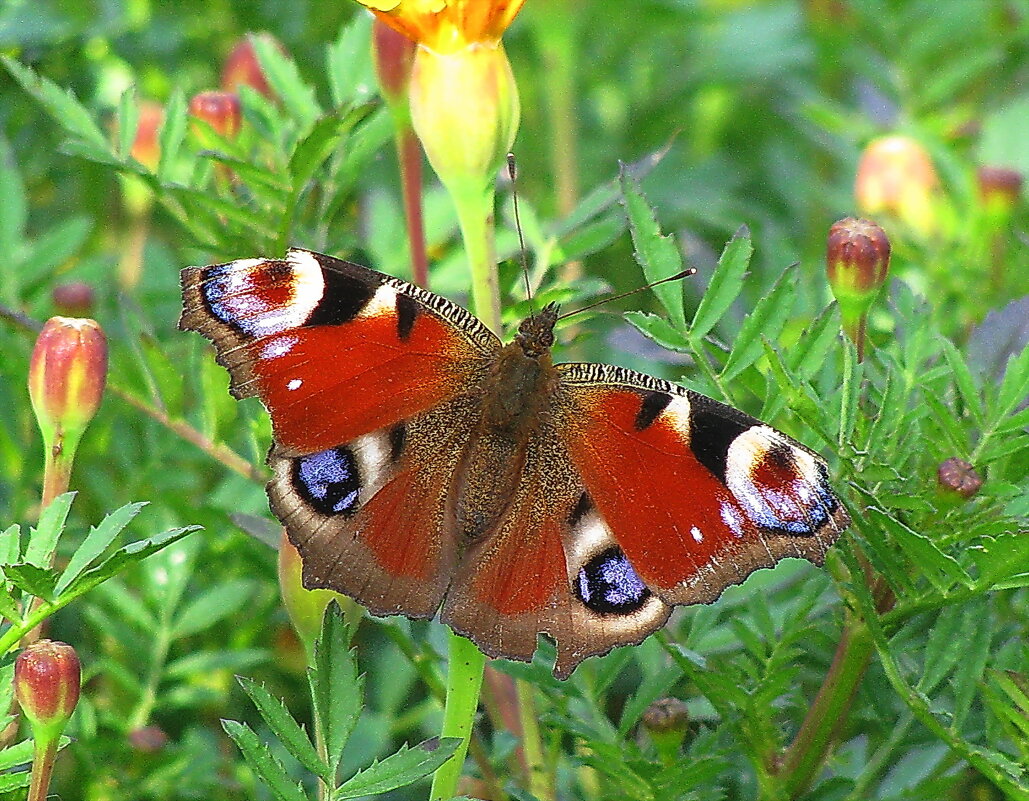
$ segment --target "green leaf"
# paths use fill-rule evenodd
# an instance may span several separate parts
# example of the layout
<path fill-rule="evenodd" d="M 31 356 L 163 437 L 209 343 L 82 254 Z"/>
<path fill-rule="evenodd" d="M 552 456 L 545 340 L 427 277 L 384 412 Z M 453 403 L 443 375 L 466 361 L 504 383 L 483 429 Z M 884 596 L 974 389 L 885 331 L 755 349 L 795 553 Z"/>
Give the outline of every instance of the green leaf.
<path fill-rule="evenodd" d="M 434 738 L 411 748 L 404 746 L 394 754 L 357 773 L 334 791 L 332 795 L 333 801 L 383 794 L 411 784 L 431 774 L 452 757 L 461 743 L 460 738 L 445 738 L 441 740 Z"/>
<path fill-rule="evenodd" d="M 980 598 L 967 606 L 965 612 L 977 622 L 968 633 L 968 637 L 963 643 L 963 654 L 954 672 L 951 682 L 955 697 L 953 716 L 953 729 L 958 730 L 966 718 L 981 682 L 986 665 L 990 655 L 990 645 L 994 629 L 986 599 Z"/>
<path fill-rule="evenodd" d="M 246 762 L 260 778 L 278 801 L 308 801 L 300 785 L 292 781 L 281 764 L 273 757 L 267 746 L 260 742 L 256 735 L 247 725 L 230 720 L 222 720 L 222 725 L 227 734 L 231 737 L 242 753 Z"/>
<path fill-rule="evenodd" d="M 307 769 L 324 780 L 330 787 L 334 780 L 334 773 L 319 756 L 305 731 L 290 714 L 281 700 L 275 698 L 261 685 L 248 678 L 237 676 L 237 681 L 254 703 L 267 725 L 289 752 Z"/>
<path fill-rule="evenodd" d="M 712 330 L 742 290 L 744 275 L 748 267 L 753 251 L 749 230 L 743 225 L 724 248 L 711 280 L 697 309 L 690 327 L 689 336 L 695 347 Z"/>
<path fill-rule="evenodd" d="M 32 95 L 64 129 L 76 137 L 102 149 L 110 149 L 109 143 L 89 112 L 81 104 L 70 91 L 65 90 L 8 56 L 0 56 L 0 60 L 25 91 Z"/>
<path fill-rule="evenodd" d="M 761 298 L 755 306 L 753 312 L 745 318 L 735 339 L 732 351 L 721 373 L 723 381 L 731 381 L 760 358 L 763 352 L 762 335 L 772 342 L 779 337 L 794 306 L 797 274 L 796 265 L 792 265 L 783 271 L 770 291 Z"/>
<path fill-rule="evenodd" d="M 279 96 L 290 115 L 298 121 L 302 130 L 306 130 L 322 115 L 322 111 L 316 101 L 313 89 L 304 82 L 294 62 L 287 56 L 282 53 L 274 42 L 263 36 L 251 36 L 250 40 L 264 75 L 273 91 Z"/>
<path fill-rule="evenodd" d="M 62 596 L 62 601 L 79 596 L 127 568 L 138 563 L 191 533 L 200 529 L 199 525 L 169 530 L 150 538 L 131 543 L 121 548 L 97 566 L 80 574 L 66 589 Z"/>
<path fill-rule="evenodd" d="M 946 337 L 940 337 L 939 341 L 943 348 L 944 355 L 952 371 L 954 379 L 966 408 L 978 426 L 982 428 L 984 421 L 984 413 L 982 405 L 980 390 L 976 387 L 970 371 L 964 359 L 951 342 Z"/>
<path fill-rule="evenodd" d="M 362 706 L 362 679 L 358 677 L 356 661 L 349 647 L 352 631 L 348 626 L 337 603 L 333 601 L 328 606 L 323 617 L 321 634 L 315 644 L 313 665 L 308 671 L 316 725 L 324 743 L 329 764 L 334 775 L 339 764 L 343 750 L 357 722 Z"/>
<path fill-rule="evenodd" d="M 163 120 L 158 135 L 160 152 L 157 175 L 159 181 L 166 183 L 172 180 L 177 163 L 179 151 L 187 131 L 187 105 L 184 96 L 180 90 L 176 90 L 172 94 L 165 107 Z"/>
<path fill-rule="evenodd" d="M 27 739 L 16 744 L 0 750 L 0 770 L 6 770 L 13 767 L 27 764 L 32 761 L 33 751 L 33 739 Z"/>
<path fill-rule="evenodd" d="M 888 531 L 907 556 L 913 565 L 928 578 L 931 583 L 941 592 L 949 591 L 955 581 L 971 588 L 972 581 L 960 564 L 952 557 L 944 553 L 929 539 L 878 508 L 870 507 L 866 512 L 867 516 Z"/>
<path fill-rule="evenodd" d="M 12 524 L 0 534 L 0 566 L 17 562 L 19 559 L 21 547 L 20 539 L 21 535 L 21 527 L 17 524 Z"/>
<path fill-rule="evenodd" d="M 71 557 L 56 586 L 57 594 L 63 592 L 82 571 L 108 548 L 113 541 L 146 504 L 144 501 L 128 504 L 111 513 L 97 526 L 92 528 L 86 537 Z"/>
<path fill-rule="evenodd" d="M 207 590 L 187 604 L 177 616 L 172 624 L 173 636 L 177 638 L 186 637 L 204 630 L 223 618 L 231 616 L 240 610 L 250 599 L 253 587 L 251 582 L 244 580 L 230 580 L 221 583 Z"/>
<path fill-rule="evenodd" d="M 643 312 L 631 311 L 624 314 L 624 318 L 641 333 L 665 349 L 680 352 L 689 352 L 690 348 L 689 344 L 681 332 L 673 328 L 671 324 L 663 317 Z"/>
<path fill-rule="evenodd" d="M 619 176 L 622 195 L 622 204 L 626 211 L 633 243 L 635 258 L 642 268 L 648 282 L 654 282 L 673 276 L 683 270 L 682 256 L 672 234 L 662 235 L 654 211 L 642 193 L 638 180 L 630 175 L 623 163 Z M 680 331 L 685 330 L 686 322 L 683 300 L 683 287 L 681 281 L 670 281 L 652 289 L 667 312 L 673 327 Z"/>
<path fill-rule="evenodd" d="M 978 590 L 987 590 L 1014 577 L 1029 573 L 1029 537 L 1021 533 L 1012 533 L 986 539 L 977 546 L 970 549 L 971 555 L 978 568 L 979 574 L 975 585 Z"/>
<path fill-rule="evenodd" d="M 23 621 L 20 608 L 14 599 L 8 586 L 6 581 L 0 581 L 0 618 L 16 626 L 20 626 Z M 4 567 L 0 563 L 0 575 L 3 574 Z"/>
<path fill-rule="evenodd" d="M 5 792 L 17 789 L 25 788 L 30 785 L 31 773 L 26 771 L 15 773 L 7 773 L 0 775 L 0 792 Z"/>
<path fill-rule="evenodd" d="M 5 200 L 0 205 L 0 252 L 10 256 L 18 253 L 22 246 L 28 215 L 27 200 L 24 183 L 19 172 L 13 151 L 5 138 L 0 137 L 0 195 Z"/>
<path fill-rule="evenodd" d="M 43 599 L 47 601 L 53 601 L 55 588 L 58 578 L 57 573 L 53 570 L 30 564 L 15 564 L 2 567 L 3 573 L 9 581 L 24 592 L 34 597 Z"/>
<path fill-rule="evenodd" d="M 37 526 L 30 530 L 29 539 L 25 552 L 24 559 L 26 563 L 42 567 L 50 565 L 59 538 L 63 530 L 75 493 L 69 492 L 56 497 L 41 514 Z"/>
<path fill-rule="evenodd" d="M 119 104 L 117 119 L 118 145 L 118 154 L 123 159 L 128 160 L 137 134 L 140 115 L 135 86 L 131 85 L 122 94 Z"/>
<path fill-rule="evenodd" d="M 328 46 L 326 55 L 328 80 L 333 103 L 336 107 L 366 102 L 376 94 L 376 80 L 371 55 L 372 51 L 370 37 L 372 26 L 372 17 L 367 14 L 356 14 L 350 23 L 343 27 L 337 40 Z"/>
<path fill-rule="evenodd" d="M 348 121 L 332 114 L 319 120 L 308 135 L 299 142 L 290 159 L 289 170 L 293 178 L 294 191 L 301 191 L 311 179 L 319 168 L 333 152 L 344 133 L 349 129 Z"/>

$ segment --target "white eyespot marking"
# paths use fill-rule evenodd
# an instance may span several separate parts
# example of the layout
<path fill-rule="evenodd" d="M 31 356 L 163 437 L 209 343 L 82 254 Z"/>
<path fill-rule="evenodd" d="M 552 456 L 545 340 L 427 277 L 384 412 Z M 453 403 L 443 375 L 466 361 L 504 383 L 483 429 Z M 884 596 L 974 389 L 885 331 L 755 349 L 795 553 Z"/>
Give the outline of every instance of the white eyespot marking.
<path fill-rule="evenodd" d="M 699 543 L 703 541 L 703 534 L 699 528 L 695 526 L 692 526 L 690 532 L 695 542 Z"/>
<path fill-rule="evenodd" d="M 570 580 L 575 581 L 582 566 L 595 556 L 608 548 L 616 545 L 613 536 L 596 511 L 592 510 L 579 520 L 577 524 L 573 527 L 565 547 L 567 556 L 567 565 Z"/>
<path fill-rule="evenodd" d="M 720 514 L 723 521 L 736 538 L 742 538 L 744 534 L 744 519 L 737 508 L 727 501 L 723 501 L 720 506 Z"/>
<path fill-rule="evenodd" d="M 351 442 L 348 446 L 355 456 L 366 488 L 365 497 L 370 498 L 385 482 L 388 474 L 390 462 L 390 448 L 388 439 L 384 434 L 374 433 L 359 437 Z"/>
<path fill-rule="evenodd" d="M 387 284 L 382 284 L 378 288 L 373 296 L 360 311 L 359 316 L 364 317 L 371 317 L 386 313 L 390 313 L 396 311 L 397 301 L 397 293 L 395 289 Z"/>
<path fill-rule="evenodd" d="M 276 336 L 269 340 L 262 345 L 260 355 L 260 359 L 271 359 L 280 358 L 289 354 L 292 349 L 298 342 L 298 338 L 292 335 Z"/>
<path fill-rule="evenodd" d="M 287 384 L 287 390 L 293 391 L 299 388 L 303 383 L 302 379 L 295 378 L 290 380 Z"/>
<path fill-rule="evenodd" d="M 691 428 L 690 423 L 691 408 L 688 398 L 684 396 L 674 396 L 658 418 L 666 422 L 673 428 L 680 433 L 688 440 Z"/>

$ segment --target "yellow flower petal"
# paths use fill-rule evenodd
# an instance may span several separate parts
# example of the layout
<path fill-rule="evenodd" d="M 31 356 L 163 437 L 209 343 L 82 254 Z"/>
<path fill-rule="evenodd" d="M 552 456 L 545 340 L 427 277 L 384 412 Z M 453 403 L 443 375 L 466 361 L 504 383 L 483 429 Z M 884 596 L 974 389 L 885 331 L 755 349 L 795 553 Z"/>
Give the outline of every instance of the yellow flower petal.
<path fill-rule="evenodd" d="M 473 43 L 496 43 L 523 5 L 524 0 L 358 0 L 374 12 L 387 24 L 410 39 L 440 52 L 453 52 Z"/>

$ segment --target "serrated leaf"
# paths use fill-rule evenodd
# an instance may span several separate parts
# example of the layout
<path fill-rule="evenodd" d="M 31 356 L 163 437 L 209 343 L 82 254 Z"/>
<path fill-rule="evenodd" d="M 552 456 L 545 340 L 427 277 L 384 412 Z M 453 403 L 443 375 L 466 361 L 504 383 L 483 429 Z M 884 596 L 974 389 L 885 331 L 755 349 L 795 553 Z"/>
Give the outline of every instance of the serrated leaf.
<path fill-rule="evenodd" d="M 27 739 L 13 745 L 0 750 L 0 771 L 4 771 L 17 766 L 24 765 L 32 761 L 34 744 L 32 739 Z M 70 738 L 66 736 L 60 736 L 57 749 L 62 749 L 70 743 Z"/>
<path fill-rule="evenodd" d="M 59 538 L 64 528 L 71 504 L 75 496 L 75 492 L 68 492 L 57 497 L 43 511 L 35 528 L 30 530 L 29 539 L 25 549 L 24 562 L 44 568 L 50 564 Z"/>
<path fill-rule="evenodd" d="M 160 551 L 166 547 L 195 531 L 200 530 L 200 526 L 189 526 L 184 528 L 172 529 L 150 538 L 131 543 L 121 548 L 97 566 L 82 573 L 68 586 L 62 595 L 62 599 L 80 595 L 127 568 Z"/>
<path fill-rule="evenodd" d="M 308 135 L 299 142 L 290 159 L 289 170 L 293 180 L 294 191 L 301 191 L 311 179 L 317 170 L 332 153 L 343 135 L 349 128 L 346 120 L 332 114 L 319 120 Z"/>
<path fill-rule="evenodd" d="M 984 416 L 980 391 L 976 386 L 965 360 L 952 343 L 944 337 L 939 340 L 965 406 L 978 426 L 983 426 Z"/>
<path fill-rule="evenodd" d="M 867 516 L 877 522 L 890 533 L 915 567 L 921 571 L 938 590 L 946 592 L 957 582 L 967 587 L 972 587 L 972 581 L 960 564 L 952 557 L 944 553 L 928 538 L 905 525 L 900 521 L 877 508 L 871 506 L 866 512 Z"/>
<path fill-rule="evenodd" d="M 290 714 L 281 700 L 273 697 L 264 686 L 244 677 L 237 677 L 237 681 L 256 706 L 261 716 L 271 730 L 291 754 L 307 769 L 324 780 L 330 787 L 334 780 L 333 770 L 323 762 L 305 731 Z"/>
<path fill-rule="evenodd" d="M 965 608 L 957 605 L 942 609 L 927 639 L 924 655 L 924 666 L 922 675 L 916 687 L 922 693 L 932 693 L 936 687 L 950 672 L 961 658 L 965 648 L 969 625 L 977 625 L 976 621 L 967 614 Z"/>
<path fill-rule="evenodd" d="M 19 560 L 21 544 L 20 542 L 21 530 L 19 524 L 12 524 L 0 534 L 0 566 L 7 564 L 13 564 Z"/>
<path fill-rule="evenodd" d="M 341 29 L 338 39 L 328 47 L 326 56 L 329 87 L 334 105 L 338 107 L 364 102 L 372 98 L 376 91 L 376 83 L 371 55 L 370 36 L 372 25 L 372 16 L 365 14 L 358 14 Z"/>
<path fill-rule="evenodd" d="M 53 570 L 26 563 L 22 564 L 7 565 L 3 569 L 3 573 L 9 581 L 24 592 L 34 597 L 50 601 L 54 601 L 54 592 L 58 577 L 57 573 Z"/>
<path fill-rule="evenodd" d="M 165 106 L 163 120 L 158 133 L 158 140 L 160 151 L 157 173 L 157 179 L 165 184 L 173 179 L 180 149 L 186 135 L 188 120 L 186 99 L 179 89 L 173 92 Z"/>
<path fill-rule="evenodd" d="M 248 602 L 252 589 L 251 582 L 244 580 L 233 580 L 217 584 L 189 602 L 176 617 L 172 625 L 173 636 L 177 638 L 186 637 L 204 630 L 223 618 L 233 615 Z"/>
<path fill-rule="evenodd" d="M 334 791 L 332 795 L 333 801 L 383 794 L 411 784 L 429 775 L 454 756 L 461 742 L 460 738 L 445 738 L 441 740 L 434 738 L 411 748 L 404 746 L 394 754 L 357 773 Z"/>
<path fill-rule="evenodd" d="M 642 268 L 648 282 L 655 282 L 672 276 L 682 271 L 683 267 L 682 257 L 673 235 L 662 235 L 655 213 L 643 194 L 638 181 L 627 172 L 623 164 L 618 175 L 622 194 L 622 204 L 626 211 L 633 243 L 635 258 Z M 683 287 L 681 281 L 671 281 L 651 288 L 669 316 L 672 327 L 679 331 L 685 330 L 686 322 L 683 300 Z"/>
<path fill-rule="evenodd" d="M 976 625 L 972 626 L 968 637 L 963 643 L 964 647 L 962 659 L 958 663 L 950 682 L 955 696 L 953 716 L 953 727 L 959 730 L 967 715 L 982 679 L 990 653 L 990 644 L 994 629 L 991 623 L 989 609 L 981 598 L 968 605 L 965 611 L 976 621 Z"/>
<path fill-rule="evenodd" d="M 787 356 L 787 362 L 794 373 L 802 380 L 809 380 L 822 369 L 828 360 L 829 351 L 835 347 L 840 334 L 839 324 L 836 318 L 836 306 L 835 302 L 825 308 L 815 320 L 805 328 L 799 342 L 790 351 Z"/>
<path fill-rule="evenodd" d="M 308 801 L 300 785 L 292 781 L 281 764 L 274 758 L 268 749 L 248 726 L 231 720 L 222 720 L 222 725 L 227 734 L 233 739 L 247 763 L 261 779 L 278 801 Z"/>
<path fill-rule="evenodd" d="M 21 612 L 18 605 L 15 601 L 8 588 L 6 579 L 0 582 L 0 616 L 4 621 L 16 626 L 20 626 L 22 622 Z M 4 566 L 0 564 L 0 575 L 3 575 Z"/>
<path fill-rule="evenodd" d="M 110 148 L 106 138 L 90 114 L 70 91 L 64 89 L 8 56 L 0 56 L 0 60 L 25 91 L 37 99 L 46 109 L 54 120 L 71 134 L 100 148 Z"/>
<path fill-rule="evenodd" d="M 1021 533 L 1012 533 L 985 540 L 977 546 L 971 549 L 971 555 L 978 568 L 979 575 L 975 585 L 977 589 L 984 590 L 990 589 L 996 584 L 1027 572 L 1029 561 L 1029 537 Z"/>
<path fill-rule="evenodd" d="M 682 333 L 673 328 L 671 324 L 664 318 L 652 314 L 634 311 L 624 313 L 624 319 L 645 336 L 665 349 L 680 352 L 690 352 L 690 347 Z"/>
<path fill-rule="evenodd" d="M 333 775 L 337 769 L 345 746 L 356 724 L 361 711 L 363 681 L 358 677 L 356 661 L 349 647 L 352 631 L 347 624 L 337 603 L 333 601 L 328 606 L 323 617 L 321 636 L 315 641 L 313 666 L 307 671 L 315 715 L 315 724 L 325 744 L 326 755 Z"/>
<path fill-rule="evenodd" d="M 696 346 L 712 330 L 742 291 L 744 275 L 748 267 L 753 251 L 749 230 L 743 225 L 725 247 L 702 299 L 699 304 L 689 329 L 689 337 Z"/>
<path fill-rule="evenodd" d="M 91 563 L 103 553 L 146 504 L 145 502 L 129 503 L 107 515 L 99 525 L 92 528 L 70 559 L 57 584 L 56 589 L 59 595 Z"/>
<path fill-rule="evenodd" d="M 0 792 L 5 793 L 17 789 L 25 788 L 30 785 L 31 777 L 31 773 L 27 771 L 21 772 L 0 774 Z"/>
<path fill-rule="evenodd" d="M 795 290 L 797 275 L 796 265 L 792 265 L 784 270 L 769 292 L 758 301 L 750 315 L 745 318 L 735 339 L 732 351 L 721 373 L 723 381 L 731 381 L 761 357 L 763 352 L 761 336 L 773 341 L 779 337 L 794 306 Z"/>
<path fill-rule="evenodd" d="M 322 115 L 322 111 L 316 101 L 313 89 L 303 81 L 295 63 L 280 51 L 274 42 L 263 36 L 250 36 L 249 40 L 257 57 L 263 73 L 271 88 L 282 101 L 290 115 L 298 121 L 303 131 L 310 126 Z"/>

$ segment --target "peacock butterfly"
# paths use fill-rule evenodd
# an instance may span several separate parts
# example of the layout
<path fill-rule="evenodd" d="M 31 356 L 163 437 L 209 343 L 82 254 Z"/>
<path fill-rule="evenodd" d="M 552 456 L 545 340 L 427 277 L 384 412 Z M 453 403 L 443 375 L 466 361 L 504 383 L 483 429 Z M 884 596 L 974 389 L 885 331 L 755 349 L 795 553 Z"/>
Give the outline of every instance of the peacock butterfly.
<path fill-rule="evenodd" d="M 178 325 L 213 340 L 237 398 L 258 396 L 270 412 L 275 440 L 267 460 L 274 474 L 267 487 L 272 509 L 302 555 L 304 586 L 337 590 L 355 598 L 375 614 L 439 617 L 490 655 L 530 661 L 542 632 L 557 642 L 556 676 L 567 677 L 582 660 L 643 639 L 666 622 L 674 605 L 712 602 L 729 586 L 789 555 L 817 562 L 850 521 L 829 487 L 826 464 L 806 447 L 742 412 L 672 383 L 620 367 L 588 363 L 551 363 L 557 308 L 551 304 L 522 322 L 512 343 L 505 345 L 472 314 L 434 293 L 370 269 L 311 251 L 292 249 L 283 260 L 247 259 L 182 271 L 184 310 Z"/>

